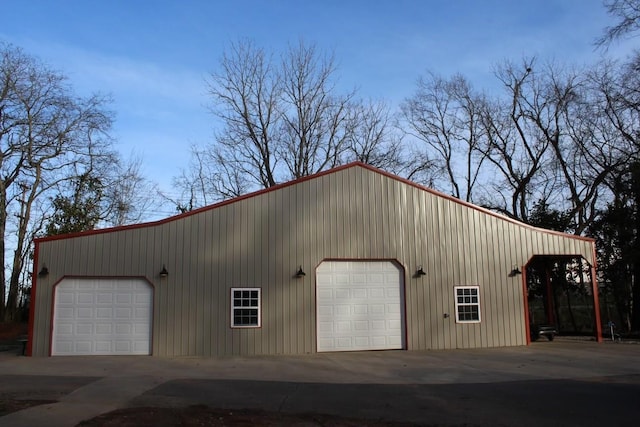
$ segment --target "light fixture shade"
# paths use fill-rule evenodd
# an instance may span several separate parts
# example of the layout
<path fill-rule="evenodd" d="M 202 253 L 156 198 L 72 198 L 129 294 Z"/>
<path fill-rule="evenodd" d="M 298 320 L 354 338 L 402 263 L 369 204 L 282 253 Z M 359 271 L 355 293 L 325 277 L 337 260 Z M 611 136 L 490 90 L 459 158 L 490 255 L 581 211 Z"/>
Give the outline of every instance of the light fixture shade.
<path fill-rule="evenodd" d="M 516 266 L 509 274 L 508 276 L 511 277 L 515 277 L 517 275 L 523 274 L 522 273 Z"/>
<path fill-rule="evenodd" d="M 420 266 L 415 273 L 417 277 L 426 275 L 426 273 L 423 268 L 424 267 Z"/>
<path fill-rule="evenodd" d="M 306 274 L 303 270 L 301 265 L 296 273 L 296 277 L 301 278 L 305 276 L 306 276 Z"/>
<path fill-rule="evenodd" d="M 159 274 L 160 277 L 167 277 L 169 274 L 164 264 L 162 268 L 162 269 Z"/>
<path fill-rule="evenodd" d="M 49 271 L 45 264 L 44 264 L 38 274 L 39 277 L 44 277 L 48 275 L 49 273 Z"/>

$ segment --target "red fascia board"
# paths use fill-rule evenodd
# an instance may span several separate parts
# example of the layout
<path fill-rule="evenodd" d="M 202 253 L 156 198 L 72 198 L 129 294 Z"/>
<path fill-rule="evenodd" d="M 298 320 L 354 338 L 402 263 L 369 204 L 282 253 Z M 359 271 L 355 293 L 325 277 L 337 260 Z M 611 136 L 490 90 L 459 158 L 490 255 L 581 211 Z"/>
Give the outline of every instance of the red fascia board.
<path fill-rule="evenodd" d="M 107 228 L 38 238 L 34 239 L 36 243 L 40 242 L 71 238 L 141 228 L 151 227 L 167 223 L 244 200 L 324 176 L 355 167 L 361 167 L 418 189 L 454 202 L 466 207 L 514 224 L 523 227 L 545 233 L 594 243 L 596 239 L 535 227 L 514 219 L 462 200 L 403 178 L 359 161 L 356 161 L 311 175 L 303 177 L 244 195 L 200 208 L 181 214 L 156 221 L 130 225 Z"/>

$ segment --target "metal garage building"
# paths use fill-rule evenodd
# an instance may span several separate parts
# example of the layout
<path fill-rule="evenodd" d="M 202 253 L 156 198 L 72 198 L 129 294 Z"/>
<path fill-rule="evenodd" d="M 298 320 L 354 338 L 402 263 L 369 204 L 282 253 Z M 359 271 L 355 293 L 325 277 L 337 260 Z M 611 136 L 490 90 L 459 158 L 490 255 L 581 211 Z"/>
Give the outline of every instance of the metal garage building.
<path fill-rule="evenodd" d="M 537 229 L 412 183 L 361 163 L 355 163 L 157 222 L 36 239 L 28 353 L 35 356 L 61 355 L 148 354 L 162 356 L 211 356 L 277 354 L 299 354 L 329 351 L 469 348 L 524 345 L 529 342 L 526 276 L 520 273 L 534 257 L 566 256 L 582 259 L 595 273 L 594 242 L 590 239 Z M 594 335 L 600 337 L 597 296 L 594 291 Z"/>

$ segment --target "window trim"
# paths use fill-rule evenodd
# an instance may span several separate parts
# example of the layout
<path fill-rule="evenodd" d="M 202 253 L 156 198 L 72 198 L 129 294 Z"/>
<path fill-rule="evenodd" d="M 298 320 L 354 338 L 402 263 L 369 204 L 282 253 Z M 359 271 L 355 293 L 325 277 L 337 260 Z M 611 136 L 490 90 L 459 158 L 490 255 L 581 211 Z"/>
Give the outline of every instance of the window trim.
<path fill-rule="evenodd" d="M 480 290 L 480 286 L 476 285 L 460 285 L 458 286 L 454 286 L 454 295 L 455 309 L 456 323 L 461 323 L 465 324 L 470 323 L 481 323 L 481 305 Z M 460 314 L 458 308 L 461 306 L 476 306 L 478 311 L 478 320 L 466 320 L 460 319 Z M 458 303 L 458 290 L 463 290 L 465 289 L 471 289 L 476 291 L 477 302 L 467 303 Z"/>
<path fill-rule="evenodd" d="M 259 328 L 262 326 L 261 319 L 262 312 L 261 308 L 262 298 L 261 288 L 255 287 L 232 287 L 230 291 L 230 324 L 231 328 L 236 329 Z M 239 325 L 235 324 L 234 315 L 237 309 L 248 309 L 257 309 L 257 324 L 245 325 Z M 235 299 L 234 294 L 237 291 L 257 291 L 257 300 L 258 298 L 257 306 L 241 306 L 235 307 L 234 304 Z"/>

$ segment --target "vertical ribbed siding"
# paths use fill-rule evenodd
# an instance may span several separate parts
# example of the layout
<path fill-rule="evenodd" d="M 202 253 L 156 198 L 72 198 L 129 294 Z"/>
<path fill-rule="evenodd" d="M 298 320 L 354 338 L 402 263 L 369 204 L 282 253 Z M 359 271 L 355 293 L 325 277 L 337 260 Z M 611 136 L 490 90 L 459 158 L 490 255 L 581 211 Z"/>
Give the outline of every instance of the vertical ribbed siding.
<path fill-rule="evenodd" d="M 48 355 L 53 285 L 64 276 L 143 276 L 154 285 L 153 330 L 153 354 L 163 356 L 193 355 L 212 356 L 255 354 L 300 354 L 316 351 L 315 288 L 315 268 L 326 259 L 396 260 L 405 271 L 405 323 L 408 349 L 437 349 L 520 345 L 525 343 L 524 308 L 521 277 L 507 277 L 513 267 L 521 268 L 533 255 L 552 254 L 581 255 L 592 263 L 592 242 L 537 230 L 470 207 L 363 167 L 350 167 L 167 222 L 39 243 L 39 263 L 46 263 L 52 274 L 38 280 L 34 325 L 34 355 Z M 234 287 L 258 287 L 262 289 L 262 327 L 238 330 L 230 327 L 230 289 Z M 455 285 L 477 285 L 480 289 L 482 322 L 473 324 L 455 324 Z M 170 275 L 164 279 L 157 276 L 164 263 Z M 293 276 L 300 265 L 307 274 L 303 279 Z M 427 276 L 414 277 L 415 270 L 422 265 Z"/>

